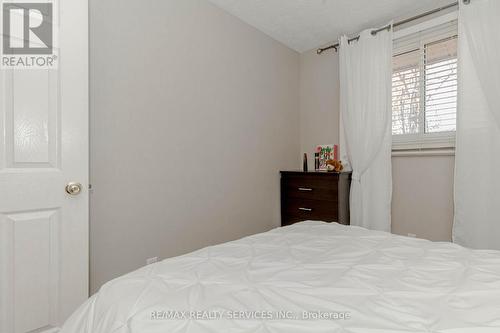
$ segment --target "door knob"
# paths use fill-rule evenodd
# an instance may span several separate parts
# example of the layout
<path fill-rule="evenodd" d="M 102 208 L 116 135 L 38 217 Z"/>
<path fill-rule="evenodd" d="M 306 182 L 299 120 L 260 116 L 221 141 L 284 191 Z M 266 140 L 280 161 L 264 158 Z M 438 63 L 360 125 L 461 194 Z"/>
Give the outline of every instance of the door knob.
<path fill-rule="evenodd" d="M 71 182 L 66 185 L 65 189 L 68 194 L 75 196 L 81 193 L 82 187 L 83 186 L 79 183 L 75 182 Z"/>

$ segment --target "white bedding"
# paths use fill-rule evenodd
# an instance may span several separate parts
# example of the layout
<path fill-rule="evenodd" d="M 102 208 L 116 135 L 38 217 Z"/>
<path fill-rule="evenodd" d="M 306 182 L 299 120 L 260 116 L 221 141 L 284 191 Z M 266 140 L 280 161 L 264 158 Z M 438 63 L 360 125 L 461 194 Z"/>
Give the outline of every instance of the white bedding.
<path fill-rule="evenodd" d="M 60 333 L 97 333 L 242 332 L 453 332 L 500 332 L 500 252 L 471 250 L 449 243 L 438 243 L 336 224 L 308 221 L 212 247 L 150 265 L 107 283 L 68 320 Z"/>

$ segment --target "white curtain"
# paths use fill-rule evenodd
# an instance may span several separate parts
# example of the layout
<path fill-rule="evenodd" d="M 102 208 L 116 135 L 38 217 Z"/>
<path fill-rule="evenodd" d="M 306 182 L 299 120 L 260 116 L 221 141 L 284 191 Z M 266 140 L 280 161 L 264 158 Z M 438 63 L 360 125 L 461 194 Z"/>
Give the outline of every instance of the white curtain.
<path fill-rule="evenodd" d="M 392 29 L 372 35 L 370 30 L 362 31 L 359 40 L 349 43 L 346 36 L 341 37 L 340 46 L 340 106 L 348 158 L 353 171 L 350 200 L 351 210 L 351 224 L 377 230 L 390 231 L 391 225 L 392 174 L 391 169 L 391 87 L 392 65 Z"/>
<path fill-rule="evenodd" d="M 455 217 L 453 229 L 453 238 L 455 242 L 468 247 L 500 250 L 500 71 L 500 0 L 471 0 L 470 5 L 464 5 L 460 0 L 459 17 L 459 104 L 457 124 L 457 135 L 455 169 Z"/>

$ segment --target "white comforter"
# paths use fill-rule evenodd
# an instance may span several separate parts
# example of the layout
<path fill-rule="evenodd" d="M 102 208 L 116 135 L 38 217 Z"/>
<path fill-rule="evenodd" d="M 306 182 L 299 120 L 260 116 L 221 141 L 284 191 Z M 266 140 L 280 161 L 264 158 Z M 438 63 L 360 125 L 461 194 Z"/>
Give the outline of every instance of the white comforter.
<path fill-rule="evenodd" d="M 366 230 L 362 228 L 308 221 L 212 247 L 150 265 L 107 283 L 68 320 L 60 333 L 97 333 L 242 332 L 439 332 L 500 332 L 500 251 L 475 251 L 448 243 L 437 243 Z"/>

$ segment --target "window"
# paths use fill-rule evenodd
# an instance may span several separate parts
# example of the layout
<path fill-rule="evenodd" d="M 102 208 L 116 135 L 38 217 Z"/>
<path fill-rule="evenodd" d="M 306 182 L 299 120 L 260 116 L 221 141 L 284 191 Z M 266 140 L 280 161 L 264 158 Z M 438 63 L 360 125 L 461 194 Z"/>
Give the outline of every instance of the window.
<path fill-rule="evenodd" d="M 457 32 L 456 21 L 425 32 L 411 35 L 403 39 L 395 41 L 395 50 L 393 60 L 392 93 L 392 121 L 393 145 L 394 149 L 439 148 L 453 146 L 456 127 L 457 99 Z"/>

